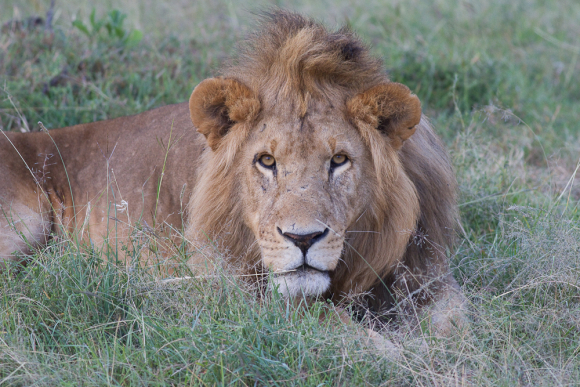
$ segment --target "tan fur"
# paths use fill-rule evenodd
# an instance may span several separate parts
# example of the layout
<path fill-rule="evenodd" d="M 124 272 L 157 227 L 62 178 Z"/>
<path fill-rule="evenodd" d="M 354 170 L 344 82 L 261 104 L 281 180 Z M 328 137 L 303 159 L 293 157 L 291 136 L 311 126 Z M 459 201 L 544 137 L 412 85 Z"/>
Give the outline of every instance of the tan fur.
<path fill-rule="evenodd" d="M 203 137 L 196 134 L 190 120 L 187 103 L 164 107 L 134 116 L 35 133 L 0 133 L 0 207 L 0 260 L 19 260 L 33 251 L 35 247 L 44 245 L 51 236 L 76 233 L 86 241 L 91 241 L 101 249 L 105 240 L 122 259 L 121 247 L 132 233 L 164 232 L 170 225 L 179 229 L 191 188 L 195 181 L 197 161 L 204 145 Z M 188 157 L 191 163 L 183 162 Z"/>
<path fill-rule="evenodd" d="M 3 167 L 0 179 L 17 188 L 1 189 L 0 199 L 4 209 L 13 204 L 13 213 L 24 216 L 32 212 L 43 218 L 29 233 L 34 246 L 46 243 L 46 224 L 54 231 L 59 220 L 69 230 L 78 229 L 91 209 L 88 223 L 91 237 L 105 233 L 110 222 L 98 222 L 92 211 L 101 215 L 125 199 L 131 212 L 120 223 L 157 223 L 164 221 L 176 228 L 181 228 L 180 203 L 189 197 L 185 238 L 202 251 L 203 245 L 216 245 L 241 271 L 251 273 L 274 272 L 273 286 L 289 296 L 342 298 L 350 292 L 370 292 L 369 307 L 377 311 L 389 310 L 396 301 L 415 300 L 422 306 L 443 299 L 446 307 L 434 308 L 433 322 L 446 331 L 451 320 L 461 315 L 464 301 L 450 272 L 447 255 L 452 249 L 454 229 L 457 220 L 454 176 L 445 150 L 426 119 L 422 117 L 420 101 L 406 86 L 389 81 L 381 64 L 348 28 L 332 33 L 316 22 L 295 14 L 278 12 L 264 16 L 261 29 L 242 43 L 237 56 L 224 67 L 221 77 L 205 80 L 196 87 L 189 101 L 189 116 L 200 135 L 194 136 L 184 103 L 128 117 L 49 132 L 62 152 L 73 190 L 70 196 L 62 161 L 55 155 L 49 183 L 39 182 L 13 150 L 18 148 L 28 166 L 39 165 L 43 154 L 57 154 L 48 134 L 8 134 L 13 144 L 0 137 Z M 154 186 L 159 181 L 162 159 L 167 150 L 155 141 L 158 136 L 167 145 L 171 136 L 180 138 L 170 150 L 160 197 L 164 204 L 156 207 Z M 316 241 L 306 251 L 292 238 L 316 234 Z M 0 255 L 13 248 L 14 234 L 0 241 Z M 195 254 L 190 263 L 202 267 L 209 265 L 205 254 Z M 276 158 L 275 168 L 267 168 L 259 161 L 264 154 Z M 335 167 L 331 161 L 335 155 L 347 155 L 346 163 Z M 21 243 L 17 250 L 27 254 L 31 250 Z M 106 179 L 112 172 L 123 180 Z M 116 197 L 104 201 L 104 191 Z M 120 235 L 125 239 L 130 229 L 126 228 Z"/>

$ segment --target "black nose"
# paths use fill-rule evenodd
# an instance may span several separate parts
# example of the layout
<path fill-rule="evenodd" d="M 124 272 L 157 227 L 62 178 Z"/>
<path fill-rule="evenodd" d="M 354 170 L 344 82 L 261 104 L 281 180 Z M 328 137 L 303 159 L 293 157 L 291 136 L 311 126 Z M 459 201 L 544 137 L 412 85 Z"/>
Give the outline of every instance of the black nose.
<path fill-rule="evenodd" d="M 306 234 L 296 234 L 287 232 L 283 233 L 279 227 L 278 232 L 286 238 L 294 243 L 298 247 L 299 247 L 305 257 L 307 251 L 313 244 L 322 239 L 328 234 L 328 228 L 323 231 Z"/>

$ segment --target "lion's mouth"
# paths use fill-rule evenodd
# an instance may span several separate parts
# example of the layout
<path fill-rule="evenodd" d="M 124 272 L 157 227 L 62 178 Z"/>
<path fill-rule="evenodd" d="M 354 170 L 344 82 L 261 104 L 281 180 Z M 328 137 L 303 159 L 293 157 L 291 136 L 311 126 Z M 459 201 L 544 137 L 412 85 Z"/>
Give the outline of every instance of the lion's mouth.
<path fill-rule="evenodd" d="M 292 270 L 287 271 L 283 274 L 290 273 L 312 272 L 316 273 L 327 274 L 330 272 L 329 271 L 321 270 L 309 265 L 305 263 Z"/>
<path fill-rule="evenodd" d="M 272 285 L 278 288 L 279 292 L 286 297 L 291 298 L 303 296 L 310 297 L 317 297 L 325 293 L 330 288 L 330 278 L 329 271 L 322 271 L 307 264 L 304 264 L 294 269 L 278 273 L 272 278 Z"/>

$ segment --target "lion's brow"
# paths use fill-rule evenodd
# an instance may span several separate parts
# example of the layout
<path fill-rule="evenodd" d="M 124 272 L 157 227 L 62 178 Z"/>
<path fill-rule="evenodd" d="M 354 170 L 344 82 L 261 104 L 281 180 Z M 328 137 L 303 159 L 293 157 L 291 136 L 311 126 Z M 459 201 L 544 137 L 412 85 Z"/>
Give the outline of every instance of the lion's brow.
<path fill-rule="evenodd" d="M 341 140 L 337 140 L 334 138 L 333 137 L 334 141 L 335 139 L 334 146 L 332 149 L 332 153 L 336 152 L 337 148 L 339 150 L 343 149 L 341 150 L 347 149 L 350 143 L 348 142 L 350 141 Z"/>
<path fill-rule="evenodd" d="M 328 139 L 328 143 L 330 147 L 331 151 L 331 153 L 334 153 L 336 148 L 337 142 L 336 138 L 334 137 L 332 137 Z"/>

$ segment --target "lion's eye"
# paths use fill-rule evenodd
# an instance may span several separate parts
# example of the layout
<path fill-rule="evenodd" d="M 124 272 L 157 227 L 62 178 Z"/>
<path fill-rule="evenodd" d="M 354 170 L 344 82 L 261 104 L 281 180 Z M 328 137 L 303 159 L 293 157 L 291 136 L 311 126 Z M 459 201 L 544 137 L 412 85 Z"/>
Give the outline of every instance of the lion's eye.
<path fill-rule="evenodd" d="M 276 162 L 274 157 L 268 154 L 264 154 L 266 155 L 262 155 L 259 159 L 260 164 L 264 167 L 269 169 L 273 169 L 275 166 Z"/>
<path fill-rule="evenodd" d="M 346 155 L 342 154 L 337 154 L 333 156 L 331 160 L 331 167 L 334 168 L 343 165 L 348 161 L 348 157 Z"/>

